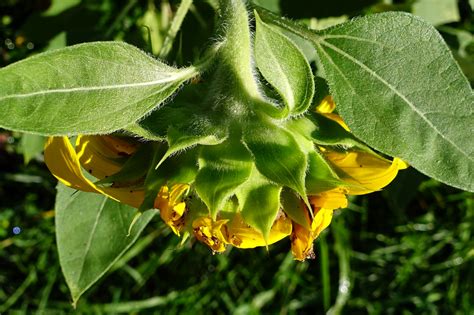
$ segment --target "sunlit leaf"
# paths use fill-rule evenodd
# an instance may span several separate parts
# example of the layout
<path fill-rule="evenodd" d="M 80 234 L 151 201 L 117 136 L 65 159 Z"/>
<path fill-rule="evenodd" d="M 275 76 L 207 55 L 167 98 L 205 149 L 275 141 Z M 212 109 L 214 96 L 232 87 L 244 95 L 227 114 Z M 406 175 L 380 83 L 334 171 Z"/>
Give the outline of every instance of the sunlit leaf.
<path fill-rule="evenodd" d="M 289 111 L 294 114 L 299 114 L 303 112 L 310 106 L 314 92 L 314 82 L 312 72 L 310 67 L 302 52 L 291 40 L 278 30 L 271 27 L 262 21 L 256 13 L 256 22 L 255 55 L 257 66 L 264 77 L 276 90 L 282 98 Z"/>
<path fill-rule="evenodd" d="M 458 5 L 456 0 L 417 0 L 413 5 L 412 13 L 421 17 L 428 22 L 434 25 L 439 25 L 459 21 L 460 17 L 458 9 Z"/>
<path fill-rule="evenodd" d="M 8 129 L 50 135 L 93 134 L 111 132 L 124 127 L 139 119 L 158 106 L 165 100 L 185 81 L 196 74 L 194 68 L 177 69 L 166 65 L 152 58 L 133 46 L 118 42 L 96 42 L 77 45 L 40 54 L 0 69 L 0 109 L 0 126 Z"/>
<path fill-rule="evenodd" d="M 422 172 L 438 180 L 459 188 L 474 191 L 474 182 L 471 177 L 474 172 L 474 142 L 471 131 L 474 124 L 474 94 L 466 79 L 443 40 L 432 26 L 413 16 L 405 13 L 384 13 L 364 17 L 318 33 L 312 37 L 336 102 L 338 110 L 355 135 L 371 146 L 387 154 L 400 157 Z"/>

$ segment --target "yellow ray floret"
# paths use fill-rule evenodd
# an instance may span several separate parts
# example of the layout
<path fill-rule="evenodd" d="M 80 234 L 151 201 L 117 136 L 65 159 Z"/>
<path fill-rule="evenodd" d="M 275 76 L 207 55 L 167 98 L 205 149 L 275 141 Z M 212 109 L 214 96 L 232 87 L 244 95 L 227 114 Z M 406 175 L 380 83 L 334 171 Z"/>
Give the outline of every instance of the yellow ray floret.
<path fill-rule="evenodd" d="M 345 130 L 349 131 L 349 127 L 347 125 L 340 116 L 332 112 L 335 110 L 336 106 L 335 104 L 332 96 L 326 96 L 316 108 L 316 111 L 321 114 L 327 118 L 332 120 L 336 122 L 344 128 Z"/>
<path fill-rule="evenodd" d="M 253 228 L 247 224 L 238 212 L 231 221 L 226 225 L 227 239 L 230 244 L 239 248 L 252 248 L 270 245 L 277 242 L 291 234 L 292 230 L 292 224 L 290 218 L 289 220 L 283 212 L 276 218 L 272 226 L 267 240 L 265 240 L 261 232 Z"/>
<path fill-rule="evenodd" d="M 224 234 L 224 226 L 229 220 L 218 220 L 214 221 L 209 217 L 202 217 L 193 221 L 192 225 L 194 236 L 201 242 L 205 244 L 211 248 L 215 252 L 221 252 L 225 251 L 225 245 L 228 243 Z"/>
<path fill-rule="evenodd" d="M 349 185 L 347 193 L 353 195 L 358 195 L 370 193 L 381 189 L 389 184 L 395 178 L 399 171 L 408 167 L 407 164 L 398 158 L 394 158 L 392 162 L 382 157 L 369 152 L 359 151 L 337 152 L 338 151 L 325 150 L 323 153 L 326 158 L 336 169 L 343 180 L 354 185 Z"/>
<path fill-rule="evenodd" d="M 67 186 L 82 191 L 99 193 L 107 196 L 115 200 L 131 206 L 138 208 L 143 201 L 144 197 L 144 193 L 143 189 L 118 188 L 106 187 L 100 187 L 96 185 L 90 180 L 84 176 L 81 164 L 77 154 L 72 145 L 67 137 L 50 137 L 46 143 L 44 156 L 46 164 L 53 175 L 61 182 Z"/>
<path fill-rule="evenodd" d="M 103 136 L 78 136 L 76 142 L 76 152 L 81 165 L 87 171 L 96 178 L 101 179 L 112 175 L 118 172 L 122 167 L 124 158 L 131 156 L 126 152 L 120 151 L 114 147 L 110 136 L 107 137 Z M 134 151 L 130 152 L 131 155 Z"/>
<path fill-rule="evenodd" d="M 185 224 L 185 220 L 186 204 L 182 201 L 182 197 L 189 189 L 189 185 L 183 184 L 177 184 L 172 187 L 171 192 L 167 186 L 163 186 L 155 200 L 154 207 L 160 210 L 160 215 L 162 219 L 172 230 L 176 235 L 180 236 L 180 232 L 183 228 Z"/>

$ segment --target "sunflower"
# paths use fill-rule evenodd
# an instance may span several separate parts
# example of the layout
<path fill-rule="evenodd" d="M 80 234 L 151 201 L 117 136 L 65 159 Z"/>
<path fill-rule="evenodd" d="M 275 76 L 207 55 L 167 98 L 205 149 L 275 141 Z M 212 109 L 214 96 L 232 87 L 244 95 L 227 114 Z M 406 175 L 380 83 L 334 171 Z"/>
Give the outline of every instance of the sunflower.
<path fill-rule="evenodd" d="M 240 191 L 245 184 L 235 186 L 217 212 L 213 213 L 195 187 L 196 174 L 186 177 L 175 177 L 181 172 L 179 163 L 186 155 L 187 167 L 199 164 L 200 148 L 169 157 L 170 165 L 165 163 L 156 168 L 157 158 L 162 160 L 167 148 L 167 143 L 146 141 L 121 135 L 98 135 L 78 136 L 73 144 L 68 137 L 50 137 L 45 146 L 45 162 L 55 177 L 66 186 L 82 191 L 102 194 L 117 201 L 139 209 L 154 208 L 159 209 L 161 217 L 177 236 L 194 235 L 196 239 L 210 247 L 213 252 L 224 252 L 229 246 L 245 249 L 270 245 L 288 237 L 291 241 L 291 250 L 296 260 L 303 260 L 314 257 L 313 242 L 331 222 L 334 210 L 347 207 L 347 195 L 360 195 L 380 190 L 391 182 L 400 170 L 408 165 L 396 157 L 391 162 L 351 137 L 349 129 L 340 116 L 335 113 L 335 103 L 329 95 L 317 106 L 312 119 L 302 118 L 315 124 L 311 136 L 316 139 L 310 152 L 319 160 L 318 165 L 326 165 L 326 169 L 314 168 L 310 160 L 306 177 L 306 196 L 302 196 L 287 187 L 280 187 L 264 176 L 254 166 L 251 171 L 258 176 L 247 180 L 254 192 L 265 195 L 269 191 L 277 191 L 276 197 L 270 194 L 267 199 L 250 194 L 245 198 L 257 198 L 276 205 L 276 212 L 269 214 L 258 208 L 251 209 L 256 214 L 249 219 L 248 210 L 244 213 Z M 296 133 L 295 140 L 311 137 L 303 127 Z M 264 230 L 256 222 L 260 214 L 262 222 L 269 222 L 268 229 Z M 240 163 L 252 163 L 252 157 L 238 156 Z M 269 205 L 260 203 L 263 210 Z M 158 175 L 162 180 L 151 180 Z M 206 167 L 200 164 L 198 172 Z M 333 130 L 320 130 L 328 126 Z M 347 139 L 352 140 L 352 145 L 348 145 Z M 223 155 L 224 160 L 231 149 Z M 293 122 L 289 122 L 289 131 Z M 345 135 L 342 142 L 341 134 Z"/>

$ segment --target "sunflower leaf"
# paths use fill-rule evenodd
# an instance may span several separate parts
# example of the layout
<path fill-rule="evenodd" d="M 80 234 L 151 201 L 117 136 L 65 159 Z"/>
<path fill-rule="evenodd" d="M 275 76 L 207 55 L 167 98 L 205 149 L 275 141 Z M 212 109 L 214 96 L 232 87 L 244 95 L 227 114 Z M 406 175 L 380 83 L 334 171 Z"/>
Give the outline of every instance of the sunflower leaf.
<path fill-rule="evenodd" d="M 60 184 L 58 188 L 58 193 L 56 198 L 55 213 L 56 235 L 60 264 L 72 297 L 73 303 L 76 304 L 82 294 L 101 278 L 112 266 L 133 244 L 157 212 L 153 210 L 147 211 L 140 216 L 129 233 L 128 229 L 136 214 L 136 209 L 109 199 L 102 195 L 73 190 Z"/>
<path fill-rule="evenodd" d="M 31 160 L 37 156 L 43 151 L 46 140 L 46 138 L 42 136 L 38 135 L 26 133 L 22 135 L 19 146 L 23 154 L 24 160 L 25 165 L 29 163 Z"/>
<path fill-rule="evenodd" d="M 161 104 L 179 88 L 183 82 L 198 74 L 195 68 L 176 69 L 150 57 L 138 49 L 128 44 L 117 42 L 97 42 L 76 45 L 43 53 L 0 69 L 0 126 L 12 130 L 48 135 L 100 134 L 109 133 L 124 127 L 144 116 Z"/>
<path fill-rule="evenodd" d="M 280 95 L 291 114 L 300 114 L 306 111 L 311 104 L 314 93 L 314 82 L 312 72 L 309 64 L 303 54 L 295 44 L 278 30 L 271 27 L 262 21 L 256 12 L 256 24 L 255 53 L 256 63 L 263 76 L 276 90 Z"/>
<path fill-rule="evenodd" d="M 355 136 L 376 149 L 391 156 L 398 156 L 423 173 L 447 184 L 470 191 L 474 191 L 474 182 L 471 177 L 474 172 L 474 139 L 471 132 L 474 121 L 474 94 L 467 80 L 456 63 L 449 49 L 435 28 L 418 18 L 409 14 L 397 12 L 369 15 L 317 33 L 309 33 L 316 48 L 327 79 L 339 111 Z"/>

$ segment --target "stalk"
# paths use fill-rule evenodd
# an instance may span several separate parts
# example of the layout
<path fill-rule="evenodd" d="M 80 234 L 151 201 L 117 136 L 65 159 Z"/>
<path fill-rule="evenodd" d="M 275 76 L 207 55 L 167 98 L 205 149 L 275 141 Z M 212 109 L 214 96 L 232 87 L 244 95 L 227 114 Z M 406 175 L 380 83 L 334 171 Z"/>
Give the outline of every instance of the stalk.
<path fill-rule="evenodd" d="M 179 5 L 178 9 L 169 29 L 161 50 L 159 56 L 160 59 L 165 59 L 171 51 L 173 44 L 175 38 L 183 22 L 185 17 L 191 6 L 194 0 L 182 0 L 181 4 Z"/>

